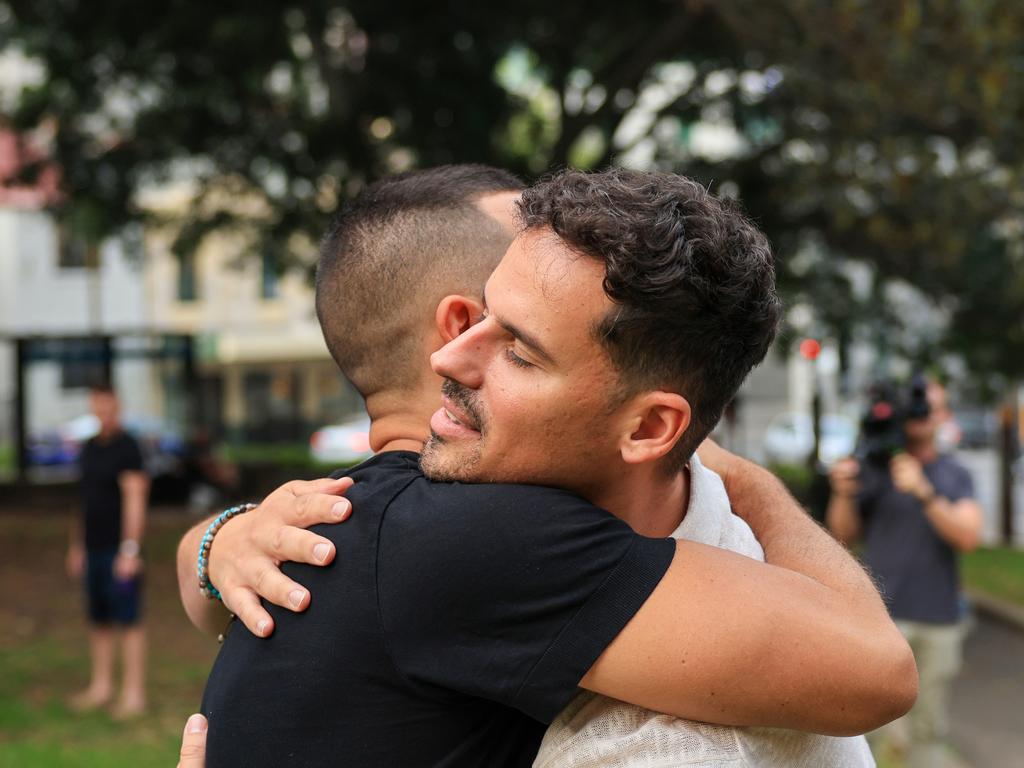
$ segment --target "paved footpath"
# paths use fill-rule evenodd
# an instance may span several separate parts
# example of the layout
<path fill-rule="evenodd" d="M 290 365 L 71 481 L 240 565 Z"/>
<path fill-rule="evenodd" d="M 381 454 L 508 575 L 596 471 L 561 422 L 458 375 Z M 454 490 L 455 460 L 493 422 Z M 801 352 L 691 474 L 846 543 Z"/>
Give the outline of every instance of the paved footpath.
<path fill-rule="evenodd" d="M 964 667 L 953 688 L 952 715 L 952 740 L 958 751 L 972 768 L 1024 768 L 1024 632 L 979 615 L 975 628 L 966 641 Z"/>

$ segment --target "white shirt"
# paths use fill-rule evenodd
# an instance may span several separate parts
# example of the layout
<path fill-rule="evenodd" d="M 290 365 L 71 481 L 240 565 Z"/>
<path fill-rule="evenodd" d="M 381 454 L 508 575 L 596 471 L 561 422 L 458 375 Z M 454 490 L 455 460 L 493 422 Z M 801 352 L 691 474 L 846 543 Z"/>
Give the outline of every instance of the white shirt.
<path fill-rule="evenodd" d="M 582 690 L 548 727 L 533 768 L 668 768 L 673 765 L 700 768 L 873 768 L 875 764 L 864 737 L 831 737 L 775 728 L 745 728 L 714 725 L 672 717 Z M 720 547 L 763 561 L 765 554 L 746 523 L 733 514 L 720 476 L 703 467 L 695 454 L 690 463 L 690 498 L 686 516 L 673 536 Z"/>

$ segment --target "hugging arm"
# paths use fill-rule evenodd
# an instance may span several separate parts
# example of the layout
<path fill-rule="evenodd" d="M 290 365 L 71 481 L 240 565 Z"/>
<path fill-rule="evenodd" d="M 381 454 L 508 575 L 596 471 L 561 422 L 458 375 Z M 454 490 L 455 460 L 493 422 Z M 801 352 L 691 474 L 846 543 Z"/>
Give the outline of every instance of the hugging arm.
<path fill-rule="evenodd" d="M 583 687 L 652 709 L 689 718 L 731 725 L 770 725 L 833 734 L 860 733 L 893 719 L 909 708 L 916 693 L 916 672 L 909 648 L 888 617 L 870 580 L 846 552 L 808 518 L 772 475 L 723 451 L 716 454 L 703 450 L 703 463 L 722 474 L 734 508 L 748 519 L 773 565 L 762 563 L 719 549 L 685 541 L 677 542 L 673 563 L 652 594 L 582 679 Z M 301 525 L 327 520 L 330 498 L 303 503 L 296 487 L 269 497 L 257 510 L 229 521 L 217 536 L 211 557 L 211 579 L 221 588 L 228 603 L 257 635 L 258 612 L 241 613 L 248 597 L 264 615 L 251 584 L 263 595 L 279 582 L 285 595 L 293 583 L 276 570 L 276 556 L 266 556 L 266 537 L 288 539 L 284 518 Z M 183 596 L 199 597 L 202 611 L 218 607 L 198 595 L 194 558 L 202 530 L 193 542 L 183 542 L 185 568 L 181 573 Z M 294 559 L 316 564 L 309 551 L 322 539 L 307 531 Z M 415 606 L 445 604 L 440 600 L 410 599 L 406 589 L 397 592 Z M 317 486 L 312 497 L 328 495 L 331 489 Z M 434 580 L 412 585 L 419 590 L 434 585 Z M 302 503 L 310 505 L 304 516 L 295 513 Z M 217 569 L 229 574 L 222 588 Z M 253 581 L 256 569 L 267 575 Z M 495 604 L 492 593 L 482 603 Z M 265 526 L 266 536 L 252 533 Z M 420 556 L 420 546 L 407 555 Z"/>
<path fill-rule="evenodd" d="M 200 630 L 214 635 L 223 630 L 230 611 L 238 616 L 250 631 L 259 636 L 269 635 L 273 630 L 273 620 L 261 604 L 260 597 L 295 611 L 305 610 L 311 600 L 308 591 L 279 571 L 280 563 L 286 561 L 325 565 L 333 560 L 336 548 L 329 540 L 304 529 L 315 524 L 342 522 L 351 514 L 351 504 L 341 496 L 352 484 L 351 478 L 288 482 L 275 490 L 254 510 L 231 519 L 216 533 L 208 560 L 208 572 L 211 583 L 220 591 L 223 601 L 207 599 L 201 592 L 197 572 L 197 557 L 202 539 L 213 518 L 205 520 L 188 531 L 179 544 L 176 561 L 180 596 L 188 618 Z"/>
<path fill-rule="evenodd" d="M 652 595 L 584 677 L 582 687 L 655 710 L 699 720 L 732 725 L 769 725 L 837 735 L 864 733 L 905 713 L 916 699 L 917 671 L 909 647 L 889 618 L 880 597 L 862 568 L 804 513 L 772 474 L 713 446 L 701 454 L 705 464 L 722 475 L 734 510 L 750 524 L 769 561 L 766 565 L 723 550 L 680 540 L 672 565 Z"/>

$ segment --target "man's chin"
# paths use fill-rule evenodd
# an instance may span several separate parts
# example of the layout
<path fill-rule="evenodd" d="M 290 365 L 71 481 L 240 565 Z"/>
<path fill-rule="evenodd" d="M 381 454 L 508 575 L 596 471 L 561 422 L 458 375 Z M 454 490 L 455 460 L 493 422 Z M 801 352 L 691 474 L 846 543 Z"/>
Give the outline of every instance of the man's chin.
<path fill-rule="evenodd" d="M 420 469 L 428 479 L 438 482 L 449 482 L 478 483 L 487 481 L 478 474 L 479 453 L 459 450 L 432 431 L 431 436 L 425 444 L 420 456 Z"/>

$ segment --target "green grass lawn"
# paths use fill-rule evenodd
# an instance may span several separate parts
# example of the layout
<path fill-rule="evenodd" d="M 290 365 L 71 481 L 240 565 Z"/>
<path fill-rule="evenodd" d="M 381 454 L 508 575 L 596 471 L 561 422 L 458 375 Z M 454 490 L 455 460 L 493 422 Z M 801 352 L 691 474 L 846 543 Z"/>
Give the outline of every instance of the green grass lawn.
<path fill-rule="evenodd" d="M 0 478 L 13 476 L 15 468 L 15 458 L 13 446 L 6 443 L 0 443 Z"/>
<path fill-rule="evenodd" d="M 0 514 L 0 581 L 5 587 L 0 609 L 0 768 L 121 768 L 171 768 L 175 763 L 186 716 L 197 709 L 208 670 L 217 650 L 216 642 L 199 634 L 188 623 L 178 602 L 173 556 L 177 540 L 190 521 L 185 516 L 153 515 L 147 542 L 146 619 L 150 642 L 149 677 L 150 713 L 128 725 L 114 722 L 104 711 L 86 715 L 73 714 L 64 704 L 66 696 L 86 686 L 88 675 L 87 639 L 78 585 L 71 583 L 62 571 L 68 521 L 60 516 L 45 514 Z"/>
<path fill-rule="evenodd" d="M 224 445 L 220 450 L 225 459 L 235 464 L 270 464 L 281 467 L 315 467 L 320 465 L 312 458 L 308 443 L 240 443 Z"/>
<path fill-rule="evenodd" d="M 270 465 L 280 468 L 289 468 L 322 472 L 326 470 L 332 471 L 347 466 L 351 466 L 359 462 L 319 462 L 311 455 L 308 443 L 242 443 L 226 445 L 220 450 L 224 459 L 238 465 Z"/>
<path fill-rule="evenodd" d="M 78 716 L 64 705 L 65 697 L 85 686 L 88 674 L 87 638 L 81 610 L 80 588 L 68 580 L 63 571 L 67 520 L 57 514 L 0 511 L 0 582 L 4 587 L 4 599 L 0 603 L 0 768 L 150 768 L 174 767 L 185 717 L 197 708 L 205 679 L 217 649 L 216 642 L 201 635 L 188 624 L 178 600 L 173 558 L 178 537 L 192 522 L 183 515 L 153 514 L 147 539 L 146 613 L 150 642 L 149 681 L 150 714 L 128 725 L 117 724 L 103 712 Z M 963 557 L 965 584 L 1024 606 L 1024 553 L 989 548 Z M 898 768 L 898 762 L 882 759 L 879 768 Z"/>
<path fill-rule="evenodd" d="M 1001 548 L 984 548 L 962 556 L 962 573 L 965 586 L 999 599 L 1024 607 L 1024 551 Z"/>

